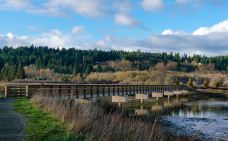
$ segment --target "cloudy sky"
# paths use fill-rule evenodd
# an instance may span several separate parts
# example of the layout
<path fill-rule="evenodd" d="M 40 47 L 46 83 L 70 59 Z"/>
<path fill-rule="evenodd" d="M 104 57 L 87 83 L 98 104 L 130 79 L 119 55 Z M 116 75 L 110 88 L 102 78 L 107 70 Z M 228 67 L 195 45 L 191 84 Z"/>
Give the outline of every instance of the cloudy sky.
<path fill-rule="evenodd" d="M 137 50 L 153 52 L 175 52 L 186 53 L 190 55 L 195 54 L 202 54 L 211 56 L 218 55 L 228 55 L 228 0 L 0 0 L 0 48 L 6 45 L 15 47 L 32 44 L 37 45 L 47 46 L 55 48 L 69 48 L 73 47 L 83 49 L 91 49 L 95 48 L 105 50 L 112 50 L 110 49 L 132 51 Z"/>

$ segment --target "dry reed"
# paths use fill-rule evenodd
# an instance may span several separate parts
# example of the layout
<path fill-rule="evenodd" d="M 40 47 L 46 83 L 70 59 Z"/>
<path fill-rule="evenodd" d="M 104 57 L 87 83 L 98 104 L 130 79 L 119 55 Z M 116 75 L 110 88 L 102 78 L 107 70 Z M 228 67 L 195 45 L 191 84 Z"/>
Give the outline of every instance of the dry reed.
<path fill-rule="evenodd" d="M 175 138 L 165 137 L 159 125 L 155 122 L 146 122 L 132 118 L 127 117 L 122 114 L 112 106 L 100 103 L 101 104 L 89 102 L 85 103 L 82 103 L 77 100 L 64 100 L 57 97 L 53 97 L 40 95 L 33 95 L 32 102 L 40 108 L 44 110 L 53 114 L 56 118 L 60 120 L 66 125 L 67 129 L 73 132 L 78 135 L 82 135 L 86 137 L 84 138 L 89 141 L 91 140 L 104 141 L 136 141 L 171 140 L 182 140 L 182 139 L 186 140 L 186 138 L 179 139 Z"/>

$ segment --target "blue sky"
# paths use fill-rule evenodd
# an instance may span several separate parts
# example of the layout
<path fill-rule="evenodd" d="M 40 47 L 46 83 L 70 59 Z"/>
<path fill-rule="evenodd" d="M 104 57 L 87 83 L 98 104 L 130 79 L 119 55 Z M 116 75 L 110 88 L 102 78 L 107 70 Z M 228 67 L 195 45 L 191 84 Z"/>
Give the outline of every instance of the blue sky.
<path fill-rule="evenodd" d="M 132 51 L 137 50 L 153 52 L 176 52 L 192 54 L 219 55 L 228 55 L 228 43 L 226 43 L 228 32 L 228 0 L 82 0 L 0 0 L 0 47 L 7 45 L 15 47 L 26 45 L 45 45 L 51 47 L 67 48 L 72 47 L 87 49 L 91 49 L 96 48 L 106 50 L 112 50 L 110 49 Z"/>

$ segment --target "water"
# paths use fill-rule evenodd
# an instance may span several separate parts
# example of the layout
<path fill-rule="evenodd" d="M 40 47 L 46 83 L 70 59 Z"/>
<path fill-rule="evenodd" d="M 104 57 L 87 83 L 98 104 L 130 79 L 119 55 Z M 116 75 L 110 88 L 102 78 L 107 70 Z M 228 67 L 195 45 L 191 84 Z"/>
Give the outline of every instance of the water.
<path fill-rule="evenodd" d="M 228 140 L 228 99 L 226 96 L 210 95 L 191 95 L 189 96 L 183 96 L 178 98 L 174 97 L 168 100 L 167 98 L 160 99 L 157 103 L 155 99 L 145 101 L 142 103 L 138 100 L 134 100 L 134 97 L 130 97 L 128 102 L 122 104 L 120 108 L 131 116 L 151 116 L 151 118 L 158 118 L 162 121 L 165 131 L 178 135 L 184 135 L 195 136 L 202 140 Z"/>
<path fill-rule="evenodd" d="M 186 134 L 198 136 L 205 139 L 210 140 L 228 140 L 228 101 L 220 99 L 215 99 L 211 100 L 202 100 L 194 102 L 190 102 L 184 103 L 182 108 L 172 111 L 171 115 L 165 116 L 163 119 L 169 122 L 175 126 L 171 126 L 170 130 L 177 129 L 182 130 L 177 133 L 180 134 Z"/>

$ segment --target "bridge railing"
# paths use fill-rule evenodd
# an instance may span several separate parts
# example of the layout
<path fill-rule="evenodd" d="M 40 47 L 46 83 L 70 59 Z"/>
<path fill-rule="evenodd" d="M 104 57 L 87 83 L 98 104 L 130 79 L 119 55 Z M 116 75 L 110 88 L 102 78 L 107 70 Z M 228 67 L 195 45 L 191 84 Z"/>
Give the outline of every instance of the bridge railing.
<path fill-rule="evenodd" d="M 140 93 L 148 94 L 154 92 L 160 92 L 178 90 L 189 89 L 187 86 L 183 85 L 139 85 L 117 84 L 49 84 L 45 84 L 13 83 L 9 83 L 4 86 L 5 92 L 5 96 L 8 97 L 16 97 L 25 96 L 30 97 L 35 94 L 42 94 L 55 95 L 72 97 L 77 98 L 84 98 L 101 96 L 122 95 L 134 95 Z"/>

